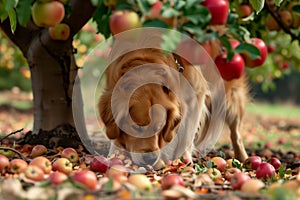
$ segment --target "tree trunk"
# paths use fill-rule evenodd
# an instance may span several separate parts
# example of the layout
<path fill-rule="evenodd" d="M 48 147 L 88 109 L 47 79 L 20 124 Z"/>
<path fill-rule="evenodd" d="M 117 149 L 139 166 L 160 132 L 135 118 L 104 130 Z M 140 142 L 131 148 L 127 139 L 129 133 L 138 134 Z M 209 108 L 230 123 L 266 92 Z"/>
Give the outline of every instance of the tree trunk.
<path fill-rule="evenodd" d="M 43 144 L 49 147 L 62 146 L 70 146 L 77 147 L 81 142 L 80 138 L 76 130 L 74 122 L 72 106 L 73 90 L 78 69 L 75 62 L 74 55 L 74 50 L 72 46 L 73 37 L 92 16 L 95 8 L 90 1 L 80 0 L 71 0 L 70 5 L 72 9 L 71 15 L 64 19 L 64 23 L 67 23 L 71 29 L 71 33 L 70 38 L 66 41 L 56 41 L 51 39 L 48 32 L 48 29 L 36 27 L 31 21 L 24 27 L 18 25 L 14 34 L 11 33 L 8 19 L 1 23 L 1 28 L 14 43 L 20 48 L 27 60 L 30 68 L 34 106 L 34 121 L 32 133 L 26 134 L 24 140 L 27 143 L 35 144 L 38 143 Z M 82 99 L 80 95 L 76 100 L 77 102 L 76 109 L 83 109 Z M 83 114 L 79 122 L 84 123 Z M 81 129 L 86 125 L 80 124 Z M 74 88 L 80 90 L 79 85 Z M 84 113 L 82 110 L 75 113 Z M 81 95 L 81 92 L 76 93 Z"/>
<path fill-rule="evenodd" d="M 76 146 L 80 140 L 76 133 L 77 132 L 70 131 L 74 125 L 72 106 L 73 85 L 77 74 L 77 67 L 74 58 L 72 45 L 72 41 L 62 42 L 57 42 L 50 39 L 47 30 L 43 30 L 34 37 L 28 48 L 28 52 L 26 56 L 30 67 L 31 74 L 32 88 L 34 103 L 34 122 L 32 135 L 42 134 L 46 131 L 52 131 L 50 141 L 46 141 L 50 146 L 54 146 L 70 144 L 72 146 Z M 38 136 L 36 141 L 32 138 L 26 142 L 37 142 L 39 143 L 43 137 Z M 61 130 L 53 130 L 57 128 Z M 46 136 L 49 138 L 50 134 Z M 61 132 L 56 134 L 57 131 Z"/>

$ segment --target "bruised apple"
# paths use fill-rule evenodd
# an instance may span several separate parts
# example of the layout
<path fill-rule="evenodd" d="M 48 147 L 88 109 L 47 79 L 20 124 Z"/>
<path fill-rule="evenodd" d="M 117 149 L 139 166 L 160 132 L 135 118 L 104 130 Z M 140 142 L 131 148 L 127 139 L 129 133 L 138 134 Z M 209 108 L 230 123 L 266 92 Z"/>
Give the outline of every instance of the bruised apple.
<path fill-rule="evenodd" d="M 132 29 L 141 27 L 141 24 L 140 19 L 137 13 L 133 11 L 123 10 L 118 10 L 120 11 L 115 11 L 110 17 L 109 26 L 111 31 L 113 35 Z"/>
<path fill-rule="evenodd" d="M 62 3 L 58 1 L 52 1 L 44 3 L 40 3 L 36 1 L 33 5 L 32 8 L 32 17 L 35 24 L 40 27 L 49 27 L 54 26 L 60 23 L 64 17 L 65 13 L 64 7 Z"/>
<path fill-rule="evenodd" d="M 53 27 L 50 27 L 49 30 L 50 37 L 54 40 L 60 40 L 64 41 L 68 39 L 70 35 L 70 28 L 67 24 L 63 23 L 61 23 Z"/>

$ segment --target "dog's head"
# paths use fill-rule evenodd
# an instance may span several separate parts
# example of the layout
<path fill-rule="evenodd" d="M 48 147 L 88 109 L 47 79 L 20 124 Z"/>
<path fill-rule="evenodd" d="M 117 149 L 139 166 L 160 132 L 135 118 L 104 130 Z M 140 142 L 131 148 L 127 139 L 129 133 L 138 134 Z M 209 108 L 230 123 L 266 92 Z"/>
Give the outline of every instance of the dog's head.
<path fill-rule="evenodd" d="M 140 164 L 154 164 L 159 158 L 160 149 L 172 141 L 176 133 L 176 130 L 180 123 L 181 119 L 181 104 L 180 99 L 174 90 L 169 88 L 179 88 L 179 74 L 171 73 L 178 69 L 172 54 L 165 54 L 161 51 L 156 49 L 143 49 L 127 53 L 112 63 L 108 68 L 106 72 L 107 83 L 105 93 L 100 97 L 99 108 L 100 116 L 106 127 L 106 133 L 108 138 L 114 141 L 115 145 L 127 151 L 142 156 L 137 156 L 136 161 Z M 157 81 L 140 84 L 142 79 L 150 76 L 157 77 Z M 124 77 L 125 81 L 117 83 Z M 152 68 L 157 70 L 151 72 Z M 118 89 L 115 89 L 116 85 L 118 85 Z M 137 69 L 142 66 L 144 68 Z M 112 97 L 116 94 L 116 98 Z M 128 94 L 131 97 L 127 98 Z"/>

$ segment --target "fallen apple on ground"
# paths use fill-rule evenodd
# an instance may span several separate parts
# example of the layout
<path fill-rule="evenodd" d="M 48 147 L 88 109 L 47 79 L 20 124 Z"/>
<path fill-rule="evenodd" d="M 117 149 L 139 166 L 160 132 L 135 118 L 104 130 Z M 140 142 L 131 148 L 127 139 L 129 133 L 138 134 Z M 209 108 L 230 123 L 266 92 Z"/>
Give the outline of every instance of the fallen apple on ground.
<path fill-rule="evenodd" d="M 72 162 L 73 163 L 77 163 L 79 159 L 79 157 L 77 152 L 74 148 L 68 147 L 70 148 L 66 148 L 62 151 L 61 156 L 62 158 L 66 158 Z"/>
<path fill-rule="evenodd" d="M 73 178 L 74 181 L 83 185 L 87 188 L 91 190 L 96 190 L 97 188 L 97 179 L 96 175 L 93 171 L 87 170 L 80 170 L 82 171 L 75 172 L 75 173 L 72 178 Z"/>

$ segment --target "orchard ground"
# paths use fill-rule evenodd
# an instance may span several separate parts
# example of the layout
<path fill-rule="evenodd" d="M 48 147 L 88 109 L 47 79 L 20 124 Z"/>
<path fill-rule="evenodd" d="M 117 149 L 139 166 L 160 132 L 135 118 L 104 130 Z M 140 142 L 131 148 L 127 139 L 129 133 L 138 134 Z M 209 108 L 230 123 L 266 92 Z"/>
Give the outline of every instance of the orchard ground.
<path fill-rule="evenodd" d="M 275 156 L 281 160 L 281 165 L 275 177 L 264 181 L 254 178 L 257 173 L 243 165 L 237 165 L 235 170 L 243 170 L 243 177 L 235 176 L 238 181 L 246 187 L 238 189 L 234 181 L 229 180 L 230 170 L 219 172 L 218 176 L 214 173 L 218 164 L 210 161 L 218 155 L 225 156 L 226 160 L 222 159 L 228 165 L 236 163 L 232 161 L 233 153 L 230 147 L 229 129 L 225 128 L 222 136 L 216 146 L 217 151 L 213 151 L 203 158 L 195 157 L 197 161 L 193 167 L 178 158 L 160 170 L 156 170 L 134 167 L 128 177 L 128 171 L 120 171 L 116 168 L 106 166 L 106 172 L 102 172 L 92 169 L 92 163 L 96 157 L 84 153 L 82 148 L 76 149 L 79 160 L 73 164 L 73 168 L 63 164 L 63 159 L 68 160 L 62 157 L 63 151 L 67 149 L 60 148 L 50 149 L 38 158 L 52 163 L 52 171 L 59 170 L 55 165 L 60 159 L 61 173 L 56 172 L 50 174 L 38 173 L 39 180 L 35 180 L 37 169 L 42 170 L 33 165 L 26 167 L 26 171 L 20 174 L 12 173 L 11 168 L 2 173 L 0 181 L 0 200 L 2 196 L 6 199 L 31 199 L 38 195 L 43 194 L 42 199 L 52 199 L 56 197 L 63 199 L 70 197 L 74 199 L 153 199 L 177 199 L 181 197 L 189 197 L 189 199 L 269 199 L 281 199 L 286 200 L 297 199 L 299 194 L 295 192 L 294 186 L 298 187 L 300 178 L 299 172 L 300 166 L 300 133 L 300 109 L 295 106 L 264 104 L 252 101 L 247 107 L 242 133 L 245 145 L 249 155 L 257 155 L 266 161 Z M 0 138 L 15 131 L 19 133 L 9 137 L 8 141 L 2 140 L 4 146 L 14 147 L 18 153 L 17 157 L 21 157 L 18 162 L 22 161 L 27 165 L 25 161 L 29 162 L 32 158 L 32 151 L 28 149 L 34 147 L 27 144 L 21 145 L 11 142 L 22 137 L 24 132 L 31 130 L 33 120 L 32 95 L 15 89 L 12 91 L 0 92 Z M 108 141 L 104 141 L 104 134 L 98 134 L 104 130 L 96 130 L 96 124 L 92 134 L 98 147 L 104 149 L 104 153 L 108 148 Z M 131 166 L 132 162 L 123 155 L 124 159 L 119 160 L 125 166 L 115 165 L 124 170 L 127 165 Z M 278 182 L 285 180 L 283 186 L 275 190 L 271 187 L 278 187 Z M 246 190 L 261 190 L 260 193 L 252 193 Z M 102 163 L 110 163 L 106 158 L 102 157 Z M 267 167 L 261 169 L 262 176 L 266 172 Z M 168 189 L 164 188 L 167 183 L 173 186 Z M 60 185 L 53 185 L 55 181 L 60 181 Z M 272 165 L 262 162 L 271 169 Z M 84 187 L 75 182 L 80 182 L 86 186 Z M 95 173 L 85 168 L 98 171 Z M 173 178 L 168 179 L 170 172 Z M 93 179 L 87 182 L 87 177 Z M 70 173 L 67 177 L 64 173 Z M 231 190 L 242 190 L 240 192 Z M 21 128 L 25 130 L 19 132 Z"/>
<path fill-rule="evenodd" d="M 259 149 L 268 148 L 277 150 L 281 150 L 285 152 L 292 151 L 299 153 L 300 147 L 300 110 L 299 106 L 290 104 L 280 103 L 275 104 L 258 102 L 254 100 L 248 104 L 243 124 L 242 133 L 246 148 L 251 149 Z M 23 128 L 25 130 L 31 130 L 33 119 L 33 112 L 31 99 L 32 95 L 29 93 L 25 93 L 17 91 L 2 91 L 0 94 L 0 134 L 4 135 Z M 224 132 L 216 146 L 217 148 L 230 143 L 230 137 L 228 128 L 224 127 Z"/>

